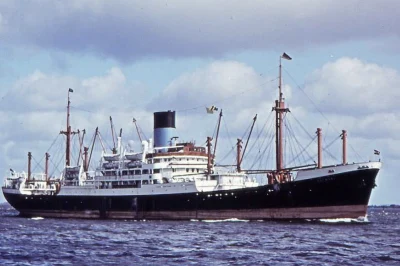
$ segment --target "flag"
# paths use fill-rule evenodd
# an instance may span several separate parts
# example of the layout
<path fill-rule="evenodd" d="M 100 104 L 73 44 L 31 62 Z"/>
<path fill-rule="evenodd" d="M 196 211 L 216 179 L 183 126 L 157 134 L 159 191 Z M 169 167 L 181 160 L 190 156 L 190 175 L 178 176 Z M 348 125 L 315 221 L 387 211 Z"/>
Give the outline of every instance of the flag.
<path fill-rule="evenodd" d="M 206 107 L 207 113 L 212 114 L 215 112 L 213 111 L 218 111 L 218 108 L 213 105 L 214 106 L 208 107 Z"/>
<path fill-rule="evenodd" d="M 376 150 L 374 150 L 374 154 L 376 155 L 380 155 L 380 151 Z"/>
<path fill-rule="evenodd" d="M 288 54 L 284 53 L 283 54 L 281 57 L 281 58 L 289 60 L 293 60 L 292 59 Z"/>
<path fill-rule="evenodd" d="M 73 89 L 69 88 L 69 92 L 73 92 Z"/>

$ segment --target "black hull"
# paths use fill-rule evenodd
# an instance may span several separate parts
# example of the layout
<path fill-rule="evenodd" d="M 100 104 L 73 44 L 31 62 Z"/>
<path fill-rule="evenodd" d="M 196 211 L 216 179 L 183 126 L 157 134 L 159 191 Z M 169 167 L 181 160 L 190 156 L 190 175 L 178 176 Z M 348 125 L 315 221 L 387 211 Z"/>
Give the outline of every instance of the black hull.
<path fill-rule="evenodd" d="M 227 219 L 232 218 L 256 220 L 261 219 L 313 219 L 336 218 L 356 218 L 366 215 L 367 207 L 372 188 L 375 187 L 375 179 L 379 169 L 362 169 L 362 170 L 286 183 L 234 190 L 224 190 L 213 192 L 205 192 L 161 195 L 125 196 L 50 196 L 38 195 L 32 196 L 8 193 L 3 192 L 7 201 L 24 216 L 30 217 L 35 216 L 65 218 L 91 218 L 176 220 L 189 219 Z"/>

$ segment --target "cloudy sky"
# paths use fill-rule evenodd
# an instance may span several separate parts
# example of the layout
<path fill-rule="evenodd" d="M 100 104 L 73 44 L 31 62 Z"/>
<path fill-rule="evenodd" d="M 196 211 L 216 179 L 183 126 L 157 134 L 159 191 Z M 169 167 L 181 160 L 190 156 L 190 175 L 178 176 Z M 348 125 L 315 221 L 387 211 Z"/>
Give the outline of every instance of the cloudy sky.
<path fill-rule="evenodd" d="M 384 165 L 371 198 L 371 204 L 400 203 L 398 168 L 400 164 L 400 84 L 400 29 L 400 1 L 394 0 L 331 0 L 266 1 L 206 0 L 201 1 L 167 0 L 130 1 L 74 0 L 69 1 L 53 0 L 0 0 L 0 170 L 2 179 L 9 168 L 26 170 L 26 155 L 29 150 L 34 154 L 34 163 L 43 164 L 43 154 L 52 146 L 52 165 L 56 168 L 60 161 L 54 151 L 62 137 L 57 133 L 65 127 L 66 94 L 73 87 L 71 117 L 74 129 L 87 129 L 89 140 L 98 125 L 106 142 L 110 142 L 109 116 L 113 117 L 115 127 L 124 129 L 124 136 L 138 143 L 132 120 L 134 116 L 146 137 L 151 137 L 152 111 L 176 110 L 178 132 L 181 140 L 203 144 L 207 136 L 214 134 L 217 115 L 206 115 L 205 106 L 215 105 L 224 110 L 224 120 L 217 157 L 224 158 L 238 137 L 243 137 L 255 114 L 259 114 L 253 140 L 269 127 L 265 125 L 270 114 L 273 101 L 276 97 L 279 57 L 284 51 L 293 56 L 293 61 L 283 61 L 284 93 L 294 118 L 291 129 L 304 129 L 310 133 L 287 133 L 287 143 L 297 143 L 288 137 L 294 136 L 306 146 L 314 135 L 317 127 L 323 127 L 324 144 L 329 145 L 345 128 L 348 132 L 349 162 L 379 159 L 372 154 L 374 149 L 380 150 Z M 340 163 L 340 140 L 332 144 L 324 156 L 325 163 Z M 294 126 L 299 121 L 303 126 Z"/>

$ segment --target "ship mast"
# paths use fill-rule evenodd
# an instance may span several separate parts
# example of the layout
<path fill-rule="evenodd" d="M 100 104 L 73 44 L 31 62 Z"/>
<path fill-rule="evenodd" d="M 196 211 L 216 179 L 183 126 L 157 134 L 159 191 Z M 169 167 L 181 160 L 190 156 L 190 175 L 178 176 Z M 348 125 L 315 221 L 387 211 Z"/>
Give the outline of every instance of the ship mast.
<path fill-rule="evenodd" d="M 117 151 L 115 140 L 115 130 L 113 124 L 112 118 L 110 115 L 111 134 L 112 132 L 113 146 L 114 144 L 112 151 L 114 155 L 115 153 L 116 155 Z"/>
<path fill-rule="evenodd" d="M 135 126 L 139 139 L 142 144 L 142 140 L 141 135 L 139 131 L 139 129 L 137 125 L 137 121 L 134 117 L 133 120 L 133 122 Z"/>
<path fill-rule="evenodd" d="M 208 158 L 207 163 L 207 180 L 209 180 L 211 174 L 212 162 L 211 148 L 212 144 L 211 143 L 212 139 L 211 137 L 207 137 L 207 153 L 208 157 L 206 158 Z"/>
<path fill-rule="evenodd" d="M 215 142 L 213 154 L 212 156 L 213 160 L 214 160 L 215 160 L 216 151 L 218 139 L 220 127 L 221 120 L 223 115 L 222 112 L 222 108 L 219 115 L 217 130 Z M 214 163 L 214 161 L 212 163 L 213 165 Z"/>
<path fill-rule="evenodd" d="M 74 92 L 73 91 L 73 89 L 69 88 L 68 93 L 67 115 L 67 126 L 66 131 L 60 131 L 60 134 L 62 134 L 66 135 L 66 166 L 70 166 L 70 149 L 71 135 L 76 134 L 78 133 L 74 131 L 71 131 L 70 120 L 70 93 Z"/>
<path fill-rule="evenodd" d="M 285 108 L 285 104 L 283 96 L 282 87 L 282 59 L 291 60 L 291 57 L 285 53 L 280 56 L 279 65 L 279 99 L 275 101 L 275 107 L 272 108 L 276 113 L 276 167 L 277 172 L 281 171 L 284 167 L 283 158 L 283 135 L 284 129 L 283 118 L 285 113 L 289 111 L 289 108 Z"/>

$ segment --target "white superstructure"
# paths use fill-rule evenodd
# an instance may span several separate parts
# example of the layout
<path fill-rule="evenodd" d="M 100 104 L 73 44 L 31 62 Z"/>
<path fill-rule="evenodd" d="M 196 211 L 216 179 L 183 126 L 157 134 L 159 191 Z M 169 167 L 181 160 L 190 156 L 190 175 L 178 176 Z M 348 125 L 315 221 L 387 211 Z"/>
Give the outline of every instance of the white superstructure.
<path fill-rule="evenodd" d="M 77 195 L 143 195 L 200 192 L 236 189 L 259 186 L 257 181 L 243 173 L 233 172 L 219 172 L 213 166 L 210 174 L 207 173 L 208 156 L 204 147 L 197 147 L 192 143 L 184 143 L 173 146 L 155 148 L 150 146 L 148 141 L 143 146 L 143 152 L 137 153 L 127 152 L 120 148 L 120 152 L 115 154 L 103 154 L 98 168 L 94 171 L 83 171 L 84 166 L 66 167 L 62 176 L 57 179 L 47 179 L 45 174 L 33 174 L 28 178 L 28 173 L 14 173 L 5 180 L 5 187 L 18 190 L 23 194 L 31 195 L 42 194 Z"/>

